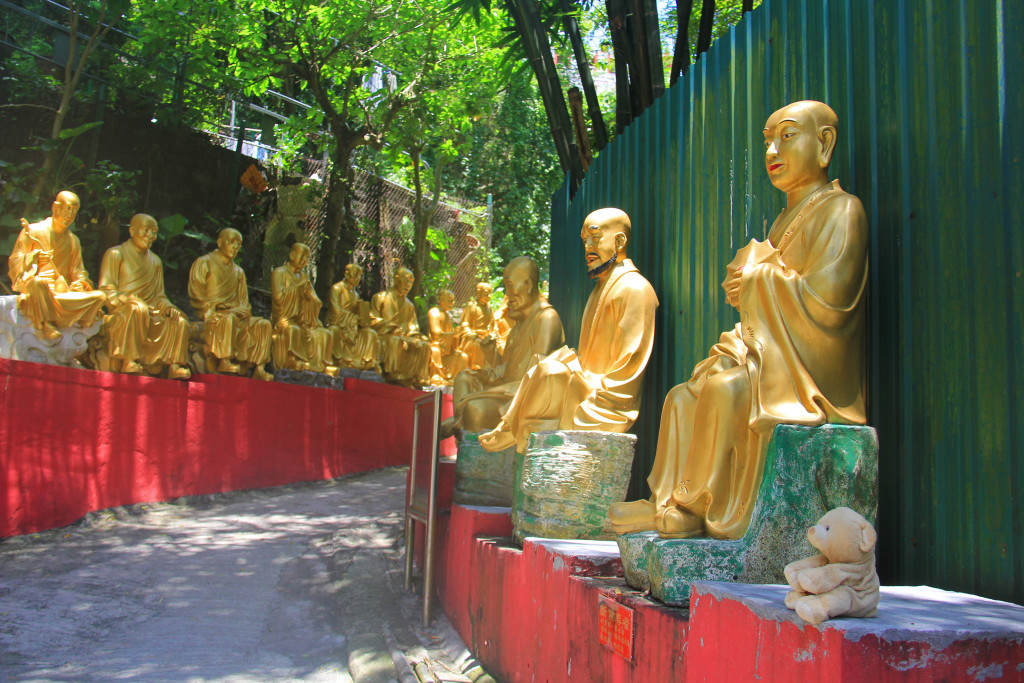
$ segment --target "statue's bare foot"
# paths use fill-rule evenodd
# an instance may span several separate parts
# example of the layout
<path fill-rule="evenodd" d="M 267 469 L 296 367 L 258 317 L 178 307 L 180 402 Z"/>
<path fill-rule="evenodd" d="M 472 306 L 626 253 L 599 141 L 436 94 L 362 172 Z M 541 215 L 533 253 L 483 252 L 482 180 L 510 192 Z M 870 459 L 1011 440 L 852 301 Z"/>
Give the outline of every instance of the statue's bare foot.
<path fill-rule="evenodd" d="M 263 366 L 257 365 L 254 370 L 253 374 L 253 378 L 263 381 L 273 381 L 273 375 L 268 372 Z"/>
<path fill-rule="evenodd" d="M 122 365 L 121 372 L 127 374 L 139 375 L 144 373 L 144 368 L 138 362 L 130 360 L 124 360 Z"/>
<path fill-rule="evenodd" d="M 636 533 L 655 530 L 655 517 L 656 509 L 654 503 L 649 500 L 640 500 L 636 501 L 615 503 L 609 507 L 608 518 L 614 532 L 618 534 Z"/>
<path fill-rule="evenodd" d="M 515 445 L 515 438 L 511 431 L 507 428 L 503 421 L 496 428 L 488 432 L 481 434 L 478 438 L 480 445 L 486 450 L 492 452 L 502 451 Z"/>
<path fill-rule="evenodd" d="M 703 520 L 689 511 L 674 506 L 670 506 L 660 510 L 655 516 L 655 526 L 661 538 L 688 538 L 701 535 L 703 531 Z"/>
<path fill-rule="evenodd" d="M 39 334 L 43 339 L 56 341 L 61 339 L 63 335 L 54 325 L 48 322 L 44 322 L 38 331 Z"/>
<path fill-rule="evenodd" d="M 182 380 L 190 378 L 192 372 L 187 368 L 183 367 L 178 364 L 170 364 L 168 367 L 168 379 L 177 379 Z"/>
<path fill-rule="evenodd" d="M 230 359 L 225 358 L 218 361 L 217 372 L 223 374 L 237 374 L 240 370 L 240 366 L 230 361 Z"/>

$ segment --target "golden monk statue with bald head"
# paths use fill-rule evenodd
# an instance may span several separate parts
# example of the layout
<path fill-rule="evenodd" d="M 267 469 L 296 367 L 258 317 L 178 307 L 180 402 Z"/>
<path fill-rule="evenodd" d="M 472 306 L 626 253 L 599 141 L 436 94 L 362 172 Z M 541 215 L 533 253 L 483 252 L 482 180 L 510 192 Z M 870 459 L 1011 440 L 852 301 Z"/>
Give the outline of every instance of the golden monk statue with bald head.
<path fill-rule="evenodd" d="M 9 273 L 13 290 L 19 293 L 18 306 L 20 312 L 30 319 L 39 336 L 54 341 L 62 336 L 58 328 L 68 327 L 76 323 L 82 327 L 89 327 L 101 313 L 105 298 L 103 293 L 94 289 L 83 264 L 80 241 L 70 230 L 76 218 L 80 205 L 77 195 L 69 191 L 61 191 L 53 202 L 51 217 L 30 225 L 25 219 L 21 219 L 22 228 L 8 261 Z"/>
<path fill-rule="evenodd" d="M 453 416 L 442 423 L 442 436 L 447 437 L 462 429 L 472 432 L 479 432 L 493 429 L 507 410 L 527 370 L 535 363 L 564 345 L 564 330 L 558 313 L 539 293 L 539 269 L 533 258 L 521 256 L 513 259 L 506 267 L 503 274 L 503 284 L 506 294 L 508 315 L 516 324 L 511 328 L 497 366 L 485 369 L 464 371 L 456 375 L 453 392 Z"/>
<path fill-rule="evenodd" d="M 380 336 L 383 344 L 382 367 L 386 378 L 390 381 L 408 385 L 429 383 L 430 343 L 420 331 L 414 305 L 406 298 L 414 282 L 414 275 L 409 269 L 402 267 L 395 272 L 391 288 L 375 294 L 371 300 L 370 315 L 373 326 Z"/>
<path fill-rule="evenodd" d="M 227 227 L 219 232 L 216 250 L 196 259 L 189 273 L 188 291 L 191 305 L 204 324 L 203 335 L 205 350 L 214 361 L 207 371 L 228 374 L 244 373 L 247 366 L 253 366 L 253 378 L 270 381 L 274 377 L 264 368 L 270 357 L 272 328 L 269 320 L 252 315 L 244 271 L 234 261 L 242 245 L 242 235 L 236 230 Z"/>
<path fill-rule="evenodd" d="M 493 290 L 488 282 L 479 282 L 476 287 L 475 300 L 467 304 L 463 311 L 460 326 L 463 330 L 459 348 L 466 354 L 469 369 L 477 370 L 491 367 L 495 364 L 497 355 L 497 330 L 495 317 L 489 302 Z"/>
<path fill-rule="evenodd" d="M 380 372 L 381 344 L 378 334 L 369 325 L 369 303 L 359 298 L 357 290 L 363 276 L 363 269 L 356 264 L 347 264 L 344 279 L 331 287 L 329 294 L 327 324 L 334 334 L 334 356 L 343 367 Z"/>
<path fill-rule="evenodd" d="M 729 265 L 723 286 L 727 302 L 738 310 L 741 323 L 721 336 L 708 357 L 696 366 L 689 381 L 670 390 L 664 405 L 655 462 L 648 481 L 653 494 L 650 500 L 611 505 L 608 516 L 618 533 L 655 529 L 667 539 L 703 535 L 731 539 L 740 538 L 747 530 L 761 480 L 768 441 L 776 424 L 865 424 L 865 289 L 867 281 L 868 226 L 861 202 L 828 179 L 828 169 L 837 140 L 837 116 L 825 103 L 803 100 L 772 113 L 764 127 L 765 163 L 772 184 L 786 194 L 786 206 L 772 226 L 766 243 L 751 241 Z"/>
<path fill-rule="evenodd" d="M 587 215 L 580 231 L 589 276 L 596 283 L 584 311 L 578 352 L 564 346 L 533 365 L 523 379 L 511 403 L 496 428 L 478 437 L 480 444 L 489 451 L 500 451 L 514 444 L 519 452 L 525 452 L 530 432 L 545 430 L 585 430 L 623 433 L 631 427 L 638 415 L 642 377 L 653 346 L 655 316 L 658 300 L 654 290 L 628 257 L 626 250 L 632 231 L 629 217 L 618 208 L 604 208 Z"/>
<path fill-rule="evenodd" d="M 459 331 L 454 327 L 450 313 L 454 305 L 454 294 L 449 290 L 439 290 L 438 295 L 438 305 L 428 311 L 428 321 L 430 333 L 431 359 L 430 363 L 431 383 L 435 385 L 451 385 L 455 376 L 467 367 L 468 360 L 466 355 L 459 347 Z"/>
<path fill-rule="evenodd" d="M 274 365 L 280 369 L 305 370 L 335 374 L 336 368 L 333 364 L 333 337 L 330 331 L 323 326 L 318 317 L 323 304 L 316 295 L 311 282 L 304 271 L 310 257 L 310 248 L 302 243 L 294 243 L 291 248 L 288 262 L 274 270 L 271 275 L 272 317 L 275 333 L 273 348 Z"/>
<path fill-rule="evenodd" d="M 166 367 L 169 379 L 187 379 L 191 374 L 187 366 L 189 326 L 186 315 L 172 304 L 165 294 L 162 261 L 150 250 L 158 234 L 157 220 L 140 212 L 132 217 L 129 227 L 130 240 L 107 250 L 103 257 L 100 270 L 99 287 L 106 294 L 109 313 L 101 330 L 107 354 L 115 363 L 113 369 L 127 374 L 142 374 L 145 366 Z"/>

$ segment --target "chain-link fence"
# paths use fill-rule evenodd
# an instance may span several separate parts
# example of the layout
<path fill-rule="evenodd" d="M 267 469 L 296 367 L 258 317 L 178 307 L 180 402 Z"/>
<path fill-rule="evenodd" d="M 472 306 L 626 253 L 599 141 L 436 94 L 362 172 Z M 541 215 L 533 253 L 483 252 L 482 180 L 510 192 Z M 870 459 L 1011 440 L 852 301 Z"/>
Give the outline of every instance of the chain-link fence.
<path fill-rule="evenodd" d="M 356 168 L 352 208 L 359 235 L 351 260 L 364 268 L 362 293 L 367 296 L 388 286 L 395 271 L 402 266 L 411 267 L 414 247 L 414 209 L 415 193 L 411 189 Z M 446 198 L 438 207 L 431 223 L 430 249 L 441 257 L 430 261 L 423 291 L 432 299 L 436 291 L 443 288 L 453 290 L 459 305 L 473 298 L 476 283 L 485 272 L 491 240 L 491 223 L 486 206 L 474 206 L 458 199 Z M 302 182 L 276 182 L 276 207 L 269 214 L 263 234 L 263 252 L 260 287 L 268 289 L 271 270 L 286 261 L 292 244 L 299 240 L 310 246 L 313 264 L 319 256 L 326 216 L 326 162 L 306 159 Z M 310 276 L 316 269 L 310 266 Z"/>

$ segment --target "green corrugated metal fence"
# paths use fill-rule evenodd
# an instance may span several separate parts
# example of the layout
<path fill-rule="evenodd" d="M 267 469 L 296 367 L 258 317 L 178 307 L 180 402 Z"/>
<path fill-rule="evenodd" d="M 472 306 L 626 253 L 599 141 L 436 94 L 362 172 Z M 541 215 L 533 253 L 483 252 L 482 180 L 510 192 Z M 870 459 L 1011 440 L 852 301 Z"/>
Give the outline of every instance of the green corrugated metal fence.
<path fill-rule="evenodd" d="M 652 464 L 662 401 L 670 386 L 686 380 L 720 333 L 736 323 L 736 312 L 725 303 L 720 284 L 734 251 L 753 237 L 761 239 L 784 203 L 784 196 L 770 185 L 763 164 L 763 122 L 772 111 L 791 101 L 810 98 L 830 103 L 840 118 L 840 139 L 832 167 L 833 176 L 864 202 L 871 226 L 870 361 L 869 415 L 881 441 L 880 566 L 884 583 L 928 584 L 1024 603 L 1024 389 L 1024 255 L 1021 211 L 1024 204 L 1024 4 L 1004 0 L 765 0 L 599 157 L 571 204 L 564 193 L 556 194 L 553 209 L 551 299 L 575 342 L 588 289 L 578 231 L 586 213 L 602 206 L 620 206 L 632 216 L 635 231 L 630 253 L 661 299 L 655 351 L 647 372 L 631 496 L 645 495 L 644 479 Z"/>

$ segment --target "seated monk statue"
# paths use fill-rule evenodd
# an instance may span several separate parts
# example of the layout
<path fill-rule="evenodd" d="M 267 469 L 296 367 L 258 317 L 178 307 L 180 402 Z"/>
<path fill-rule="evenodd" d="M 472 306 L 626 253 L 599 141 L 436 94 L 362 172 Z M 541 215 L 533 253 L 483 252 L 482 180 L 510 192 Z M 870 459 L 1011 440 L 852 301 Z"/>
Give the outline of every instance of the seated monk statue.
<path fill-rule="evenodd" d="M 101 330 L 107 354 L 114 362 L 114 369 L 127 374 L 142 374 L 145 366 L 166 367 L 169 379 L 188 379 L 191 373 L 187 366 L 189 328 L 187 316 L 172 304 L 165 294 L 162 261 L 150 250 L 158 234 L 158 222 L 150 215 L 139 213 L 132 217 L 129 226 L 129 240 L 106 251 L 101 262 L 99 288 L 106 296 L 109 313 Z"/>
<path fill-rule="evenodd" d="M 438 294 L 438 305 L 428 311 L 428 319 L 430 334 L 431 359 L 430 363 L 431 383 L 438 386 L 451 385 L 455 376 L 468 366 L 466 354 L 459 349 L 460 331 L 456 331 L 449 313 L 454 305 L 454 294 L 449 290 L 441 290 Z"/>
<path fill-rule="evenodd" d="M 492 288 L 489 283 L 479 282 L 476 287 L 476 300 L 467 304 L 463 311 L 461 322 L 462 334 L 459 348 L 466 354 L 469 369 L 477 370 L 494 366 L 497 354 L 496 331 L 496 322 L 494 314 L 489 304 Z"/>
<path fill-rule="evenodd" d="M 51 340 L 60 339 L 62 335 L 58 328 L 64 328 L 76 323 L 81 327 L 90 327 L 100 315 L 106 297 L 103 293 L 94 289 L 83 264 L 79 239 L 70 230 L 76 218 L 80 205 L 77 195 L 69 191 L 61 191 L 53 202 L 51 217 L 30 225 L 25 219 L 21 219 L 22 227 L 8 261 L 9 274 L 13 290 L 19 293 L 17 309 L 31 321 L 39 337 Z"/>
<path fill-rule="evenodd" d="M 280 369 L 306 370 L 336 374 L 336 368 L 333 364 L 334 347 L 332 333 L 318 320 L 322 303 L 315 293 L 311 282 L 304 271 L 310 257 L 310 248 L 302 243 L 294 243 L 291 248 L 288 263 L 273 270 L 271 277 L 272 317 L 275 332 L 272 353 L 275 366 Z"/>
<path fill-rule="evenodd" d="M 383 347 L 382 366 L 386 378 L 390 381 L 411 386 L 429 384 L 430 344 L 420 331 L 414 305 L 406 298 L 414 282 L 414 274 L 408 268 L 399 268 L 394 274 L 391 288 L 377 293 L 371 298 L 370 315 L 373 326 L 381 338 Z"/>
<path fill-rule="evenodd" d="M 381 342 L 377 333 L 370 327 L 362 325 L 365 319 L 361 319 L 361 306 L 366 308 L 365 322 L 369 323 L 368 312 L 368 302 L 360 300 L 357 292 L 364 270 L 356 264 L 347 264 L 344 279 L 331 287 L 328 300 L 327 326 L 332 330 L 334 337 L 334 356 L 343 367 L 380 372 Z"/>
<path fill-rule="evenodd" d="M 269 320 L 252 315 L 244 271 L 234 261 L 242 245 L 242 235 L 236 230 L 227 228 L 219 231 L 217 249 L 196 259 L 190 269 L 188 287 L 190 302 L 197 315 L 204 322 L 203 339 L 206 351 L 216 361 L 207 371 L 226 374 L 238 374 L 244 371 L 241 363 L 253 366 L 253 378 L 272 381 L 273 377 L 264 367 L 270 359 L 272 329 Z"/>
<path fill-rule="evenodd" d="M 613 504 L 608 517 L 619 534 L 652 529 L 668 539 L 701 535 L 736 540 L 747 531 L 763 473 L 768 441 L 776 424 L 865 424 L 865 308 L 868 230 L 861 202 L 828 179 L 828 168 L 837 140 L 837 116 L 825 103 L 803 100 L 774 112 L 764 125 L 765 164 L 772 184 L 786 194 L 786 206 L 771 227 L 767 243 L 750 242 L 730 265 L 723 285 L 727 302 L 739 311 L 740 324 L 723 334 L 706 359 L 697 364 L 689 381 L 672 389 L 665 400 L 654 466 L 648 479 L 652 495 L 650 500 Z"/>
<path fill-rule="evenodd" d="M 586 216 L 581 232 L 588 275 L 597 282 L 586 304 L 581 327 L 579 353 L 564 346 L 533 365 L 525 375 L 508 409 L 495 428 L 479 437 L 480 444 L 488 451 L 501 451 L 515 444 L 519 452 L 525 452 L 530 432 L 546 430 L 586 430 L 624 433 L 637 419 L 643 373 L 652 350 L 657 297 L 652 287 L 627 257 L 626 248 L 631 235 L 631 224 L 628 216 L 620 209 L 604 208 Z"/>
<path fill-rule="evenodd" d="M 540 296 L 538 266 L 532 258 L 521 256 L 512 260 L 504 270 L 503 283 L 507 299 L 507 313 L 517 323 L 511 329 L 498 365 L 489 369 L 463 371 L 456 376 L 453 391 L 453 417 L 447 419 L 441 424 L 442 439 L 450 436 L 462 429 L 472 432 L 480 432 L 493 429 L 506 411 L 527 370 L 536 362 L 564 345 L 564 330 L 559 316 L 553 307 Z"/>

